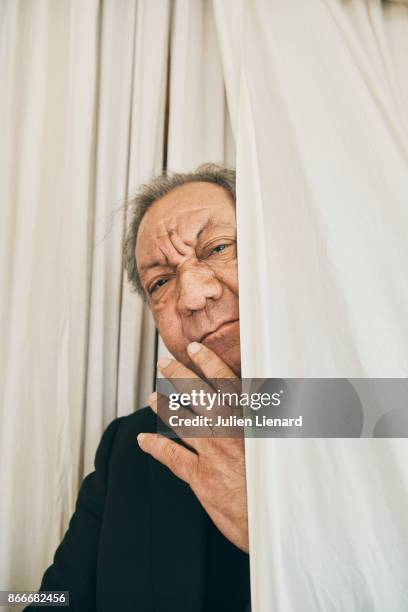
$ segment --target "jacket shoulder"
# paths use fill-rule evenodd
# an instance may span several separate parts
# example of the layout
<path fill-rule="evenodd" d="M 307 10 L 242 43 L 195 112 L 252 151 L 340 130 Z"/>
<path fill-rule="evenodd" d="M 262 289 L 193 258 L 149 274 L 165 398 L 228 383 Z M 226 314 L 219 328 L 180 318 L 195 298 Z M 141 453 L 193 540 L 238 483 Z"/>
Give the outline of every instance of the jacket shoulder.
<path fill-rule="evenodd" d="M 119 428 L 136 433 L 140 433 L 144 432 L 148 433 L 152 433 L 156 432 L 157 417 L 151 408 L 148 406 L 134 412 L 124 417 L 123 418 Z"/>
<path fill-rule="evenodd" d="M 97 472 L 106 478 L 107 473 L 112 456 L 116 454 L 119 448 L 122 452 L 125 448 L 129 451 L 129 444 L 133 448 L 137 445 L 136 438 L 139 433 L 146 432 L 156 432 L 156 423 L 157 417 L 150 407 L 145 407 L 135 412 L 125 416 L 118 417 L 109 423 L 103 433 L 96 451 L 94 465 Z"/>
<path fill-rule="evenodd" d="M 150 407 L 145 407 L 125 416 L 118 417 L 109 424 L 102 437 L 97 453 L 95 465 L 97 469 L 98 467 L 99 454 L 104 456 L 106 461 L 108 454 L 109 472 L 119 469 L 124 474 L 126 470 L 125 466 L 135 468 L 134 462 L 138 463 L 138 470 L 146 466 L 146 455 L 140 448 L 137 442 L 137 435 L 140 433 L 156 433 L 157 429 L 157 419 L 156 415 Z M 106 443 L 109 438 L 112 444 Z M 112 432 L 111 436 L 108 432 Z"/>

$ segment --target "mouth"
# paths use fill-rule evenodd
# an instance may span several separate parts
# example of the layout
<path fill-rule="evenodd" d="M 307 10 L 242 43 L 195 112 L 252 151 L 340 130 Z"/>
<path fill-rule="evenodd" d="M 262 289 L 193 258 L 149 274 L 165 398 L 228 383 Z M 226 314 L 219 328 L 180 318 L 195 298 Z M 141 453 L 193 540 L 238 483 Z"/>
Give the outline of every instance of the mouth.
<path fill-rule="evenodd" d="M 239 319 L 232 319 L 234 320 L 229 320 L 221 323 L 214 329 L 208 332 L 201 337 L 200 342 L 203 343 L 203 341 L 211 337 L 216 334 L 223 332 L 223 333 L 228 332 L 228 331 L 233 325 L 239 321 Z"/>

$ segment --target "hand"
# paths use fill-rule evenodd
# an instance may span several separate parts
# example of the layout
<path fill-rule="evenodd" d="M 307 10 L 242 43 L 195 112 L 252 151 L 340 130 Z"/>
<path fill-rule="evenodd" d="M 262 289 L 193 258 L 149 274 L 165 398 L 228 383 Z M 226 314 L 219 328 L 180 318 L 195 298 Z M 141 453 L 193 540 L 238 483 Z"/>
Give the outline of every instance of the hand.
<path fill-rule="evenodd" d="M 214 523 L 228 540 L 245 552 L 249 552 L 248 533 L 244 441 L 242 437 L 228 438 L 187 438 L 186 443 L 193 449 L 190 450 L 168 438 L 157 434 L 142 433 L 138 437 L 140 448 L 165 465 L 178 477 L 187 482 Z M 208 379 L 215 378 L 236 379 L 235 374 L 212 350 L 194 341 L 188 348 L 189 355 L 196 368 Z M 197 375 L 175 359 L 158 361 L 158 367 L 167 379 L 200 379 Z M 153 393 L 150 398 L 150 406 L 157 414 L 157 394 Z"/>

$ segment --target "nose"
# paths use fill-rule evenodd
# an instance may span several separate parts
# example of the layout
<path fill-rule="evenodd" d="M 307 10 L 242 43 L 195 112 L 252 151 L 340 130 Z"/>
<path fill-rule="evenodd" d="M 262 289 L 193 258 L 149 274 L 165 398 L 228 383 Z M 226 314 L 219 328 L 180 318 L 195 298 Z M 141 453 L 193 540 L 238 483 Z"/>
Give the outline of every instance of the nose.
<path fill-rule="evenodd" d="M 195 312 L 205 308 L 208 299 L 218 300 L 222 293 L 222 287 L 214 272 L 209 266 L 202 262 L 189 260 L 181 265 L 178 270 L 177 278 L 178 308 L 180 314 L 189 316 Z"/>

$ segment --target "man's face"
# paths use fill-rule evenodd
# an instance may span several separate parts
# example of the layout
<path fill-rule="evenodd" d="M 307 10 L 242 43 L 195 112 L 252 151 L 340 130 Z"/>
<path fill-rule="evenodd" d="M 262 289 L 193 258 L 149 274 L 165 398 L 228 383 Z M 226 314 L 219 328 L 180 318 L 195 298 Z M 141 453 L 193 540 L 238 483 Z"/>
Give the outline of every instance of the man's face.
<path fill-rule="evenodd" d="M 226 190 L 212 183 L 194 182 L 176 188 L 170 193 L 155 202 L 146 213 L 139 228 L 136 250 L 136 261 L 142 283 L 159 332 L 166 346 L 175 358 L 190 368 L 195 369 L 185 349 L 192 340 L 200 342 L 215 352 L 236 374 L 240 376 L 240 351 L 238 283 L 235 204 Z"/>

